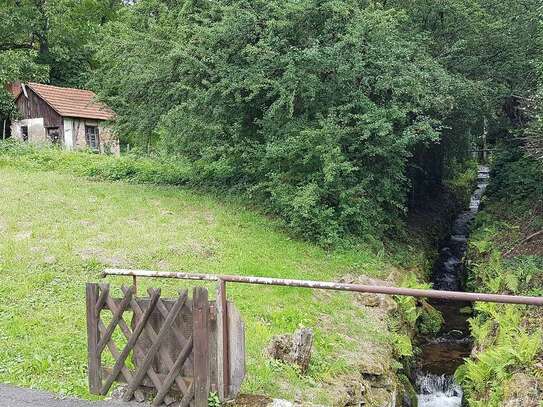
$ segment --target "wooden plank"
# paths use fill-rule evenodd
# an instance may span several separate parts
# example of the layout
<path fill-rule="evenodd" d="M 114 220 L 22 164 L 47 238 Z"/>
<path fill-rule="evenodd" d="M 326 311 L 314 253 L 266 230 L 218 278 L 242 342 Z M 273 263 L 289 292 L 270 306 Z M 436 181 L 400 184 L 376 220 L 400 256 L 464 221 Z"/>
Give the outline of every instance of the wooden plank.
<path fill-rule="evenodd" d="M 102 378 L 101 373 L 101 361 L 100 352 L 98 352 L 99 332 L 99 314 L 96 307 L 99 289 L 98 284 L 88 283 L 86 285 L 86 302 L 87 324 L 88 359 L 88 369 L 89 389 L 92 394 L 100 394 Z"/>
<path fill-rule="evenodd" d="M 193 345 L 191 336 L 177 358 L 162 385 L 162 388 L 158 389 L 158 393 L 152 402 L 152 406 L 159 406 L 170 389 L 181 369 L 183 365 L 192 351 L 192 347 Z M 184 397 L 189 397 L 188 392 Z"/>
<path fill-rule="evenodd" d="M 226 284 L 223 280 L 219 280 L 217 291 L 216 310 L 217 308 L 217 353 L 216 357 L 217 363 L 217 389 L 220 400 L 224 402 L 227 398 L 229 393 L 229 378 L 230 374 L 229 370 L 228 337 L 228 313 L 226 291 Z"/>
<path fill-rule="evenodd" d="M 173 365 L 174 361 L 168 353 L 164 348 L 160 347 L 159 352 L 160 356 L 165 363 L 169 370 Z M 152 342 L 156 341 L 158 336 L 153 327 L 149 323 L 145 327 L 145 331 L 148 335 Z M 133 299 L 131 303 L 132 308 L 137 318 L 142 318 L 143 312 L 137 301 Z M 185 382 L 181 377 L 177 376 L 175 381 L 180 390 L 185 394 L 189 391 Z M 122 319 L 120 322 L 121 329 L 130 331 Z M 152 375 L 156 377 L 156 373 L 150 367 L 147 372 L 148 375 Z M 134 348 L 138 352 L 141 350 L 137 347 Z M 157 386 L 158 389 L 160 386 Z M 144 358 L 140 359 L 143 360 Z"/>
<path fill-rule="evenodd" d="M 209 313 L 208 345 L 209 343 L 209 364 L 210 388 L 210 392 L 219 394 L 218 377 L 219 360 L 218 357 L 218 334 L 217 311 L 216 305 L 214 301 L 210 301 L 209 304 L 210 309 Z"/>
<path fill-rule="evenodd" d="M 239 312 L 233 304 L 229 302 L 228 307 L 229 344 L 230 376 L 230 382 L 228 398 L 231 399 L 235 398 L 239 393 L 246 373 L 245 356 L 245 325 Z"/>
<path fill-rule="evenodd" d="M 160 290 L 154 290 L 151 296 L 149 306 L 144 313 L 143 318 L 139 320 L 137 325 L 128 340 L 126 345 L 120 355 L 116 356 L 116 361 L 111 375 L 106 380 L 102 387 L 101 391 L 102 395 L 106 395 L 113 382 L 117 377 L 125 363 L 126 359 L 136 342 L 142 332 L 160 297 Z"/>
<path fill-rule="evenodd" d="M 171 310 L 162 328 L 152 346 L 149 350 L 142 364 L 140 365 L 132 381 L 128 385 L 128 387 L 123 397 L 123 401 L 131 401 L 133 394 L 146 374 L 155 356 L 159 350 L 163 340 L 169 332 L 172 324 L 183 306 L 187 296 L 187 292 L 185 290 L 180 296 L 174 307 Z"/>
<path fill-rule="evenodd" d="M 207 407 L 208 403 L 210 379 L 209 381 L 208 327 L 209 309 L 208 293 L 207 289 L 200 287 L 195 287 L 193 293 L 193 327 L 194 349 L 194 385 L 195 407 Z"/>

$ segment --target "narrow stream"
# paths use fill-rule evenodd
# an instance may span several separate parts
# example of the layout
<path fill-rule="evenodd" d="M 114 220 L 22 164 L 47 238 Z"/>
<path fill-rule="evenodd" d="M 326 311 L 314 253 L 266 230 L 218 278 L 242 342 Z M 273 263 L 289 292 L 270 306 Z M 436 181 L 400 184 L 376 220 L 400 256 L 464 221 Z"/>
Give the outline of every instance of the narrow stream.
<path fill-rule="evenodd" d="M 422 346 L 422 354 L 419 360 L 415 380 L 415 386 L 418 392 L 418 399 L 419 407 L 461 407 L 463 395 L 461 387 L 456 384 L 453 377 L 455 370 L 463 363 L 463 359 L 469 356 L 472 348 L 472 343 L 467 322 L 468 314 L 462 313 L 462 309 L 472 304 L 466 303 L 453 302 L 442 300 L 435 300 L 430 303 L 442 312 L 445 321 L 441 332 L 437 337 L 426 339 Z M 467 241 L 472 223 L 479 209 L 481 199 L 488 184 L 489 170 L 485 165 L 479 167 L 477 188 L 472 195 L 469 209 L 459 215 L 454 222 L 451 236 L 440 248 L 439 258 L 433 266 L 433 289 L 452 291 L 460 291 L 464 290 L 465 273 L 463 262 L 467 249 Z"/>

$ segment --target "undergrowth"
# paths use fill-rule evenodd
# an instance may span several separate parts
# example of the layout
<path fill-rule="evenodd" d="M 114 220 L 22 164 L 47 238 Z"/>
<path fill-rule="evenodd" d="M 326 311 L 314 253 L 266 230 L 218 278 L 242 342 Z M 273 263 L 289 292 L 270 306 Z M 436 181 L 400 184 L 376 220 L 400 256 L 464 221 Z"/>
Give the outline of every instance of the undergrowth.
<path fill-rule="evenodd" d="M 476 226 L 471 238 L 468 264 L 470 269 L 468 290 L 519 295 L 543 296 L 543 258 L 537 250 L 511 251 L 518 248 L 523 236 L 538 228 L 543 221 L 540 211 L 530 212 L 530 217 L 526 216 L 528 209 L 541 204 L 541 173 L 534 162 L 510 151 L 505 151 L 497 157 L 484 210 L 478 217 Z M 536 307 L 483 303 L 476 303 L 476 315 L 469 321 L 475 344 L 473 355 L 456 373 L 457 378 L 464 388 L 470 407 L 499 407 L 505 405 L 538 405 L 543 397 L 543 356 L 541 319 L 543 311 Z"/>
<path fill-rule="evenodd" d="M 155 269 L 335 281 L 346 275 L 363 275 L 386 279 L 392 272 L 401 276 L 421 263 L 413 247 L 398 242 L 392 251 L 381 241 L 333 250 L 291 238 L 279 229 L 275 220 L 263 216 L 232 200 L 184 188 L 140 184 L 162 178 L 163 174 L 173 174 L 172 179 L 183 179 L 184 168 L 127 157 L 119 159 L 87 153 L 71 153 L 50 149 L 39 150 L 10 144 L 0 148 L 0 195 L 3 203 L 0 210 L 0 381 L 71 395 L 89 397 L 86 380 L 86 347 L 84 317 L 84 283 L 96 280 L 104 267 Z M 313 400 L 326 405 L 333 396 L 330 391 L 343 375 L 351 373 L 362 355 L 372 348 L 380 364 L 389 363 L 396 370 L 402 367 L 390 358 L 412 353 L 401 328 L 392 336 L 383 320 L 376 321 L 371 309 L 360 307 L 348 293 L 337 293 L 327 296 L 308 290 L 232 285 L 228 295 L 243 315 L 247 331 L 247 377 L 242 391 L 292 399 L 302 390 L 304 400 Z M 296 368 L 269 360 L 263 352 L 272 336 L 292 332 L 300 326 L 313 327 L 315 332 L 315 349 L 308 373 L 303 376 Z M 142 293 L 150 285 L 160 284 L 165 295 L 171 295 L 179 286 L 179 282 L 165 281 L 141 282 Z M 111 279 L 112 284 L 127 283 L 122 279 Z M 131 180 L 134 184 L 109 181 Z M 92 177 L 92 181 L 74 175 Z"/>

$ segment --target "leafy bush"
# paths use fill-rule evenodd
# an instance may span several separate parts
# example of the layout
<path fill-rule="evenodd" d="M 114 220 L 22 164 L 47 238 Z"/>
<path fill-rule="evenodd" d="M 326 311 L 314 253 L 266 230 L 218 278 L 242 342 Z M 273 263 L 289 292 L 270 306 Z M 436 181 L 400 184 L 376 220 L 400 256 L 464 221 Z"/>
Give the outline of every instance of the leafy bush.
<path fill-rule="evenodd" d="M 426 300 L 407 296 L 395 296 L 394 298 L 398 306 L 398 318 L 399 324 L 404 326 L 392 326 L 392 331 L 408 331 L 412 333 L 418 332 L 424 335 L 435 335 L 440 331 L 444 321 L 441 312 L 428 303 Z M 411 288 L 426 289 L 431 287 L 427 284 L 422 284 L 417 281 L 417 277 L 411 272 L 402 283 L 403 286 Z M 408 347 L 404 344 L 409 337 L 401 335 L 395 338 L 394 344 L 399 355 L 404 356 L 410 356 L 404 353 Z"/>
<path fill-rule="evenodd" d="M 470 267 L 468 290 L 538 296 L 543 295 L 543 257 L 536 255 L 517 255 L 510 258 L 504 257 L 500 248 L 516 244 L 519 229 L 525 229 L 527 224 L 532 227 L 541 221 L 541 214 L 533 211 L 526 222 L 526 207 L 542 205 L 538 193 L 539 186 L 534 182 L 538 172 L 530 161 L 514 150 L 501 152 L 496 159 L 497 166 L 493 172 L 495 177 L 492 181 L 491 195 L 494 199 L 478 217 L 476 229 L 470 239 L 469 263 Z M 543 355 L 540 310 L 530 307 L 477 303 L 475 307 L 476 315 L 470 319 L 471 332 L 475 342 L 475 354 L 457 372 L 457 378 L 462 383 L 470 406 L 498 407 L 506 404 L 504 389 L 514 374 L 519 372 L 537 379 L 537 363 Z M 531 195 L 524 194 L 524 188 L 531 190 Z M 515 185 L 522 178 L 524 186 Z"/>
<path fill-rule="evenodd" d="M 414 32 L 405 12 L 384 9 L 358 0 L 314 1 L 255 0 L 250 2 L 236 1 L 192 2 L 181 9 L 139 1 L 124 16 L 124 21 L 107 26 L 98 56 L 103 61 L 117 60 L 117 64 L 104 63 L 95 78 L 102 98 L 118 112 L 118 127 L 122 133 L 157 134 L 160 148 L 169 155 L 187 157 L 194 166 L 194 180 L 200 183 L 247 194 L 250 198 L 281 218 L 287 226 L 299 236 L 330 245 L 349 235 L 378 235 L 396 228 L 403 219 L 409 183 L 406 176 L 406 163 L 415 146 L 438 141 L 441 129 L 440 122 L 455 106 L 454 93 L 463 86 L 459 78 L 448 73 L 427 51 L 424 36 Z"/>
<path fill-rule="evenodd" d="M 503 384 L 517 368 L 529 368 L 541 351 L 541 332 L 528 333 L 522 323 L 522 314 L 519 309 L 511 306 L 500 305 L 485 303 L 477 303 L 476 308 L 478 315 L 474 318 L 470 319 L 471 331 L 480 350 L 476 355 L 475 359 L 470 359 L 456 371 L 456 379 L 463 384 L 470 405 L 479 406 L 498 407 L 503 405 Z"/>
<path fill-rule="evenodd" d="M 478 163 L 474 160 L 469 160 L 465 162 L 460 162 L 453 160 L 446 165 L 448 167 L 446 184 L 451 190 L 455 196 L 462 200 L 463 203 L 466 207 L 469 203 L 469 200 L 474 188 L 474 184 L 476 183 L 478 172 Z"/>
<path fill-rule="evenodd" d="M 540 163 L 536 160 L 525 156 L 520 146 L 513 146 L 509 145 L 502 147 L 495 157 L 494 162 L 491 180 L 488 190 L 489 197 L 496 200 L 505 200 L 509 202 L 514 201 L 519 202 L 525 200 L 535 201 L 539 200 L 543 200 L 543 170 Z"/>
<path fill-rule="evenodd" d="M 76 175 L 112 181 L 124 180 L 129 182 L 174 185 L 187 185 L 194 181 L 193 172 L 190 164 L 181 160 L 175 160 L 165 157 L 158 157 L 154 158 L 129 155 L 119 158 L 91 153 L 79 152 L 66 152 L 53 147 L 36 146 L 10 141 L 0 142 L 0 163 L 3 161 L 13 165 L 43 170 L 66 170 Z"/>

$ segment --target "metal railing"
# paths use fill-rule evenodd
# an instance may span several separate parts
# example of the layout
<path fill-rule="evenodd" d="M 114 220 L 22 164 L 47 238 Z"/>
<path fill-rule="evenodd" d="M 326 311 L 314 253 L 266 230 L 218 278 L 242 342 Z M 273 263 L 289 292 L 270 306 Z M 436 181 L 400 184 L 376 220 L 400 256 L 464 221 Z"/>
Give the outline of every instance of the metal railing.
<path fill-rule="evenodd" d="M 481 301 L 486 302 L 543 306 L 543 297 L 536 297 L 466 292 L 405 288 L 401 287 L 357 284 L 289 279 L 249 276 L 218 275 L 195 273 L 116 269 L 106 269 L 103 273 L 104 277 L 109 276 L 131 276 L 133 280 L 134 292 L 137 292 L 137 278 L 163 278 L 214 282 L 218 284 L 216 304 L 223 310 L 222 317 L 219 323 L 226 339 L 222 342 L 222 357 L 220 361 L 224 374 L 222 394 L 228 394 L 230 369 L 228 332 L 226 283 L 233 283 L 293 287 L 365 293 L 369 293 L 439 299 L 452 301 L 471 302 Z"/>
<path fill-rule="evenodd" d="M 286 279 L 249 276 L 219 275 L 193 273 L 140 270 L 112 269 L 107 269 L 103 272 L 103 276 L 132 276 L 136 287 L 136 277 L 155 278 L 163 278 L 217 282 L 224 286 L 226 282 L 235 283 L 261 285 L 282 286 L 330 290 L 369 293 L 439 299 L 454 301 L 471 302 L 481 301 L 486 302 L 543 306 L 543 297 L 508 295 L 451 291 L 405 288 L 401 287 L 355 284 L 332 282 Z M 225 293 L 223 286 L 222 292 Z"/>

